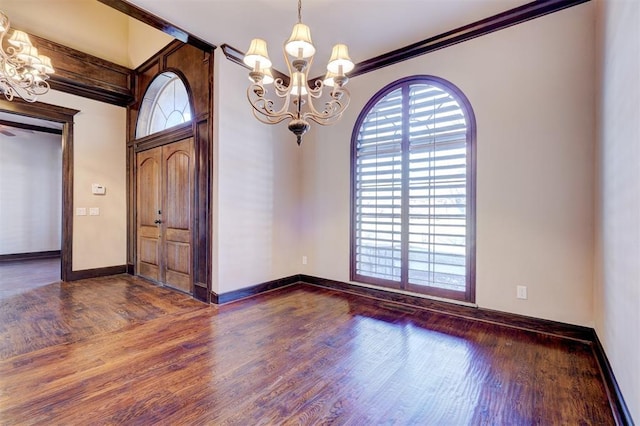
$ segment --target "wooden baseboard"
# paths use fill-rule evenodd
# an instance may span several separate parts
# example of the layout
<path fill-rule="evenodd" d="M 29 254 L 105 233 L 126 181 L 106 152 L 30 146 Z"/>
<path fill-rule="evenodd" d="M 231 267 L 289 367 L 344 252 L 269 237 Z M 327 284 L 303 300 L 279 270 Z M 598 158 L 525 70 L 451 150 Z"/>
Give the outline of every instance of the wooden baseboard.
<path fill-rule="evenodd" d="M 0 262 L 29 260 L 38 259 L 56 258 L 61 256 L 61 250 L 54 250 L 52 251 L 47 251 L 33 252 L 12 254 L 8 254 L 0 255 Z"/>
<path fill-rule="evenodd" d="M 422 297 L 404 294 L 377 288 L 365 287 L 338 281 L 304 275 L 300 276 L 300 281 L 305 283 L 352 293 L 363 296 L 406 305 L 449 315 L 496 324 L 579 341 L 591 344 L 593 332 L 591 328 L 563 323 L 492 310 L 461 305 Z"/>
<path fill-rule="evenodd" d="M 592 349 L 600 369 L 611 408 L 615 418 L 617 425 L 633 425 L 635 424 L 632 418 L 616 379 L 603 347 L 595 331 L 594 330 L 593 335 Z"/>
<path fill-rule="evenodd" d="M 300 275 L 295 275 L 288 277 L 279 279 L 263 283 L 226 293 L 218 294 L 212 292 L 211 298 L 211 302 L 217 304 L 222 304 L 227 303 L 262 293 L 276 289 L 294 284 L 300 281 Z"/>
<path fill-rule="evenodd" d="M 75 271 L 72 271 L 70 275 L 67 278 L 68 281 L 75 281 L 84 279 L 95 278 L 106 276 L 122 274 L 127 272 L 127 265 L 117 265 L 119 266 L 114 266 L 98 268 Z"/>

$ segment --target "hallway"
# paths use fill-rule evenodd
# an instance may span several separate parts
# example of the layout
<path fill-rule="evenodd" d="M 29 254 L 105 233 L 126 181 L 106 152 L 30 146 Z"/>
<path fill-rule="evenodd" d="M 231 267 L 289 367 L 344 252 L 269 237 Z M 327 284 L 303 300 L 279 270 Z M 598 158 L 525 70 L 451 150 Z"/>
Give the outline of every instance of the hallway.
<path fill-rule="evenodd" d="M 8 297 L 16 295 L 56 282 L 60 280 L 60 257 L 55 258 L 9 261 L 0 261 L 0 299 L 4 299 Z"/>

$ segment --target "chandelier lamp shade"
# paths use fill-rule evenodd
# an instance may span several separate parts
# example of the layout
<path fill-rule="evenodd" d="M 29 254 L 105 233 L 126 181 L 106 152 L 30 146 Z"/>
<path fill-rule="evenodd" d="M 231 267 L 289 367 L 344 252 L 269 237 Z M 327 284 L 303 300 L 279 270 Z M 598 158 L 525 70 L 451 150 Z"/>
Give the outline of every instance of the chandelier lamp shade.
<path fill-rule="evenodd" d="M 316 79 L 310 86 L 308 76 L 316 51 L 311 38 L 310 28 L 302 23 L 301 0 L 298 0 L 298 23 L 294 25 L 291 35 L 284 45 L 283 52 L 289 75 L 288 81 L 274 77 L 271 71 L 272 64 L 268 54 L 266 41 L 262 39 L 253 39 L 243 61 L 251 69 L 249 76 L 251 83 L 247 90 L 247 97 L 253 109 L 254 116 L 260 121 L 267 124 L 276 124 L 289 119 L 288 129 L 296 135 L 299 146 L 303 135 L 310 129 L 310 120 L 324 126 L 332 124 L 339 120 L 349 103 L 350 95 L 345 86 L 349 80 L 346 74 L 355 67 L 350 58 L 347 46 L 343 44 L 334 45 L 328 64 L 325 78 Z M 281 100 L 276 104 L 274 100 L 267 98 L 269 91 L 266 87 L 273 84 L 273 94 Z M 331 89 L 328 95 L 323 97 L 323 90 L 326 86 Z M 315 103 L 321 103 L 322 107 L 316 107 Z"/>
<path fill-rule="evenodd" d="M 42 95 L 49 91 L 49 85 L 47 80 L 54 71 L 49 57 L 38 54 L 37 48 L 33 46 L 27 34 L 23 31 L 13 30 L 10 36 L 10 23 L 8 17 L 0 10 L 0 91 L 9 102 L 17 96 L 28 102 L 35 102 L 38 96 Z"/>

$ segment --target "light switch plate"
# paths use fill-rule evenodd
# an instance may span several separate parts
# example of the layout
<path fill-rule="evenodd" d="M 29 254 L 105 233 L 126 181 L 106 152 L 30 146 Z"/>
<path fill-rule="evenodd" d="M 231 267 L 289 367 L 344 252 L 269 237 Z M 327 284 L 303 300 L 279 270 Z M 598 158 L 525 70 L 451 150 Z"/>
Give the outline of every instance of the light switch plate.
<path fill-rule="evenodd" d="M 85 216 L 87 215 L 87 211 L 86 208 L 76 208 L 76 215 L 79 216 Z"/>
<path fill-rule="evenodd" d="M 92 194 L 97 195 L 105 195 L 106 193 L 106 189 L 103 185 L 94 183 L 93 185 L 92 183 Z"/>
<path fill-rule="evenodd" d="M 519 299 L 527 299 L 527 288 L 528 287 L 519 285 L 517 286 L 516 287 L 516 297 Z"/>
<path fill-rule="evenodd" d="M 99 208 L 95 207 L 93 208 L 89 208 L 89 215 L 92 216 L 98 216 L 99 214 Z"/>

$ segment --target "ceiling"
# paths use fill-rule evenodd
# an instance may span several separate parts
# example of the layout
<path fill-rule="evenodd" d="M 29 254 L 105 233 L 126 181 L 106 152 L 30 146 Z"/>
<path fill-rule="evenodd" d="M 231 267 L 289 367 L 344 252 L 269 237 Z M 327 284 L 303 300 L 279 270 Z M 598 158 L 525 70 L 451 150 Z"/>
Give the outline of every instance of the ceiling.
<path fill-rule="evenodd" d="M 404 46 L 405 46 L 530 2 L 521 0 L 302 0 L 302 20 L 311 28 L 313 41 L 317 49 L 317 61 L 323 65 L 329 59 L 332 44 L 343 43 L 348 45 L 352 60 L 357 63 Z M 282 47 L 297 19 L 297 0 L 129 0 L 128 1 L 215 45 L 226 43 L 245 52 L 252 38 L 263 38 L 268 42 L 270 56 L 276 68 L 283 68 Z"/>

